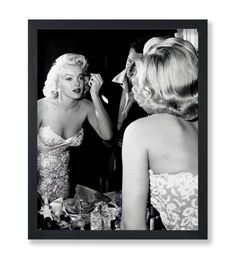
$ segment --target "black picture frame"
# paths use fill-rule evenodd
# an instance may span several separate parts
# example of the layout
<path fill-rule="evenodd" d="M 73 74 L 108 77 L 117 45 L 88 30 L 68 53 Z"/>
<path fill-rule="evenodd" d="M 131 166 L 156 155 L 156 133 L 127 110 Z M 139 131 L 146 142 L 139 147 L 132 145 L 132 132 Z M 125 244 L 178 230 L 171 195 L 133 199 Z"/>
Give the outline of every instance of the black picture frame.
<path fill-rule="evenodd" d="M 28 239 L 207 239 L 208 235 L 207 225 L 208 205 L 207 190 L 208 192 L 207 173 L 207 20 L 28 20 L 28 108 L 29 112 L 28 121 Z M 136 30 L 177 29 L 175 28 L 193 29 L 197 29 L 199 37 L 199 46 L 198 50 L 199 56 L 199 133 L 198 141 L 199 145 L 198 157 L 199 163 L 199 231 L 116 231 L 89 231 L 39 230 L 37 228 L 37 115 L 38 73 L 39 69 L 38 65 L 39 49 L 38 35 L 41 30 L 55 31 L 64 30 L 125 30 Z"/>

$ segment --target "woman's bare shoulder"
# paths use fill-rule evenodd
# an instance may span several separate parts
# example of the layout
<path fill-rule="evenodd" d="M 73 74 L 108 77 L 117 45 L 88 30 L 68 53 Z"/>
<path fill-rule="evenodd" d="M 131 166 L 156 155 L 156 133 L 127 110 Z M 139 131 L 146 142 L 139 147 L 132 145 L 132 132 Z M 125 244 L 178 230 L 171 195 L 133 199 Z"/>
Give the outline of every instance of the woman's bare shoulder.
<path fill-rule="evenodd" d="M 86 111 L 89 112 L 94 109 L 94 107 L 93 102 L 87 99 L 83 99 L 80 101 L 80 105 L 77 107 L 81 108 Z"/>
<path fill-rule="evenodd" d="M 157 126 L 159 130 L 163 130 L 165 131 L 170 129 L 171 130 L 175 128 L 172 128 L 178 126 L 179 123 L 180 125 L 180 120 L 184 120 L 182 119 L 172 115 L 166 114 L 155 114 L 150 116 L 149 115 L 150 120 L 150 124 L 155 125 Z"/>
<path fill-rule="evenodd" d="M 144 138 L 143 136 L 145 135 L 149 126 L 148 127 L 149 122 L 150 122 L 148 117 L 144 117 L 136 120 L 130 124 L 128 126 L 125 131 L 125 137 L 140 138 Z"/>
<path fill-rule="evenodd" d="M 162 126 L 164 121 L 161 117 L 155 116 L 157 117 L 152 116 L 148 116 L 146 117 L 140 118 L 136 120 L 133 122 L 128 126 L 129 130 L 143 132 L 152 131 L 150 130 L 155 129 L 152 127 L 155 127 L 162 124 Z"/>
<path fill-rule="evenodd" d="M 51 106 L 58 106 L 58 101 L 57 99 L 53 99 L 45 97 L 43 98 L 42 98 L 37 101 L 38 107 L 39 108 L 47 108 Z"/>
<path fill-rule="evenodd" d="M 126 130 L 126 134 L 132 135 L 132 137 L 141 138 L 148 141 L 154 139 L 155 137 L 155 141 L 159 141 L 162 142 L 165 138 L 169 136 L 171 132 L 176 131 L 177 123 L 177 122 L 173 116 L 173 118 L 168 116 L 156 114 L 157 115 L 146 116 L 148 117 L 141 118 L 133 122 L 128 126 Z"/>
<path fill-rule="evenodd" d="M 48 99 L 46 98 L 41 98 L 43 99 L 39 99 L 37 102 L 38 109 L 43 109 L 47 107 L 48 105 Z"/>
<path fill-rule="evenodd" d="M 45 97 L 40 99 L 37 101 L 38 106 L 44 106 L 49 104 L 50 103 L 51 103 L 50 99 Z"/>
<path fill-rule="evenodd" d="M 56 104 L 55 105 L 55 101 L 54 99 L 50 99 L 45 97 L 46 98 L 39 99 L 37 102 L 38 113 L 41 113 L 47 111 L 50 107 L 51 106 L 55 106 Z"/>
<path fill-rule="evenodd" d="M 39 99 L 37 102 L 37 115 L 39 123 L 41 123 L 45 114 L 47 114 L 49 106 L 49 103 L 47 98 L 41 98 L 43 99 Z"/>
<path fill-rule="evenodd" d="M 149 134 L 151 138 L 151 136 L 155 136 L 155 139 L 159 140 L 160 143 L 167 141 L 170 141 L 178 139 L 184 139 L 182 138 L 189 134 L 187 133 L 192 133 L 197 130 L 191 125 L 192 124 L 179 117 L 171 115 L 165 114 L 155 114 L 157 115 L 150 116 L 150 122 L 148 125 L 150 128 Z"/>
<path fill-rule="evenodd" d="M 85 99 L 80 100 L 80 103 L 85 106 L 89 106 L 93 105 L 92 101 L 84 98 Z"/>

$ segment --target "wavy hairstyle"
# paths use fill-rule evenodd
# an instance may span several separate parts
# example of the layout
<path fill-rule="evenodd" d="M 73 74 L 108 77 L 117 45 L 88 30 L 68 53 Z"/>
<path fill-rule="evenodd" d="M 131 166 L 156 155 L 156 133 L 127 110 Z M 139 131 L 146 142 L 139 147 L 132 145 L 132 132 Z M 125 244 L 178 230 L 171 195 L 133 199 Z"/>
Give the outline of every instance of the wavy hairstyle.
<path fill-rule="evenodd" d="M 181 117 L 186 120 L 192 120 L 197 119 L 198 115 L 198 59 L 196 51 L 190 42 L 177 38 L 169 38 L 164 40 L 156 40 L 156 44 L 150 44 L 152 47 L 146 47 L 144 56 L 135 61 L 136 67 L 136 75 L 132 78 L 134 87 L 133 86 L 134 97 L 140 106 L 149 113 L 167 113 Z"/>
<path fill-rule="evenodd" d="M 47 75 L 47 78 L 44 85 L 43 92 L 44 96 L 46 97 L 53 98 L 57 98 L 58 96 L 58 85 L 57 87 L 58 76 L 60 73 L 61 69 L 64 65 L 68 65 L 79 66 L 82 70 L 82 71 L 86 73 L 87 71 L 88 66 L 88 62 L 86 57 L 82 55 L 72 53 L 68 53 L 62 55 L 56 59 L 52 66 Z"/>

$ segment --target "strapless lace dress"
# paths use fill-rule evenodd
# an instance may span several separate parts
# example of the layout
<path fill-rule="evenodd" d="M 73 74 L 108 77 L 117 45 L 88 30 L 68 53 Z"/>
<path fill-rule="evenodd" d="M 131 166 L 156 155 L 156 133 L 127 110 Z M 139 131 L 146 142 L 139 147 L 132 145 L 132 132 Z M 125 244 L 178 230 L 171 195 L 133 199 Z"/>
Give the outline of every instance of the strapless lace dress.
<path fill-rule="evenodd" d="M 198 175 L 194 175 L 190 172 L 184 172 L 172 174 L 168 173 L 154 174 L 152 170 L 149 170 L 150 182 L 151 205 L 159 211 L 163 223 L 167 230 L 198 230 Z"/>
<path fill-rule="evenodd" d="M 68 167 L 69 161 L 69 152 L 68 148 L 72 146 L 79 146 L 82 142 L 84 133 L 82 129 L 78 131 L 75 135 L 67 139 L 65 139 L 58 135 L 48 126 L 46 127 L 40 127 L 38 134 L 37 145 L 38 143 L 38 155 L 37 159 L 38 171 L 38 191 L 41 196 L 47 197 L 50 202 L 60 197 L 64 198 L 68 198 L 69 194 L 69 171 Z"/>

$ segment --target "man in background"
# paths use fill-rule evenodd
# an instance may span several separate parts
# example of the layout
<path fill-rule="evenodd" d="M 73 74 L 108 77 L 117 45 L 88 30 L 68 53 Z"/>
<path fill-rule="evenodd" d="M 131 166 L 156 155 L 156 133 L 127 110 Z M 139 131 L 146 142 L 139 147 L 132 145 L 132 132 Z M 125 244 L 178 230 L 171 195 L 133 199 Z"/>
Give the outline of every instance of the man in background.
<path fill-rule="evenodd" d="M 133 97 L 132 86 L 130 79 L 132 75 L 133 66 L 135 59 L 142 55 L 144 44 L 146 40 L 142 39 L 139 39 L 134 42 L 131 45 L 127 59 L 125 69 L 111 80 L 117 85 L 113 85 L 120 87 L 120 98 L 118 114 L 117 119 L 114 123 L 113 129 L 114 131 L 114 135 L 113 139 L 109 144 L 111 148 L 111 153 L 109 161 L 109 173 L 108 177 L 109 187 L 109 191 L 117 190 L 116 191 L 121 190 L 122 184 L 122 161 L 121 154 L 123 138 L 124 132 L 128 125 L 134 121 L 138 119 L 147 115 L 147 114 L 143 109 L 138 106 Z"/>

